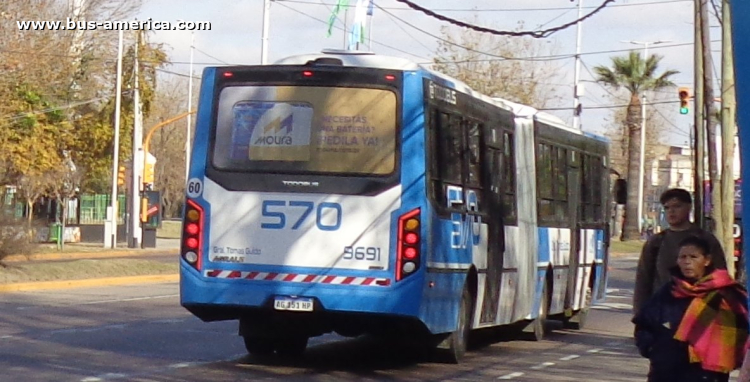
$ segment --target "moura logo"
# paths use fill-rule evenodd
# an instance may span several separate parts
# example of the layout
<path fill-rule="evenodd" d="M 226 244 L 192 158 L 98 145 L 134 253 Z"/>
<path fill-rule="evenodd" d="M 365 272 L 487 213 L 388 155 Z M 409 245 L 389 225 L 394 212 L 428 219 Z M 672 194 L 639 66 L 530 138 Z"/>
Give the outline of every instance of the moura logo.
<path fill-rule="evenodd" d="M 262 136 L 257 139 L 254 143 L 254 145 L 283 145 L 292 146 L 293 141 L 291 136 L 285 135 L 287 136 Z"/>

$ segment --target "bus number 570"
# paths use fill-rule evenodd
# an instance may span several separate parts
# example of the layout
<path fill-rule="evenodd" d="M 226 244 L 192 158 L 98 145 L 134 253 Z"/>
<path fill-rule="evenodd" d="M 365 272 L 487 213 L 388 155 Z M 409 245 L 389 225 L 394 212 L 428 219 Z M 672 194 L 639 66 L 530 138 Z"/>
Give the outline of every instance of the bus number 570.
<path fill-rule="evenodd" d="M 314 209 L 316 212 L 315 220 L 317 228 L 323 231 L 335 231 L 340 228 L 342 219 L 342 209 L 341 205 L 337 203 L 323 202 L 316 205 L 312 202 L 306 201 L 264 200 L 262 203 L 262 215 L 261 228 L 266 229 L 283 229 L 287 227 L 287 216 L 294 210 L 295 216 L 301 211 L 303 211 L 291 226 L 291 230 L 298 230 Z M 327 215 L 331 215 L 332 212 L 334 216 L 333 220 Z"/>

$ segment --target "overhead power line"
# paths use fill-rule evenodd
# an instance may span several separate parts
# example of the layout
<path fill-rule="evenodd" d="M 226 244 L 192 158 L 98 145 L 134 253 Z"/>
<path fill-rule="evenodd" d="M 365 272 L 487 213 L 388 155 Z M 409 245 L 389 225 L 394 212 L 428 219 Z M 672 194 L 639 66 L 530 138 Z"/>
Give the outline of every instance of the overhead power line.
<path fill-rule="evenodd" d="M 609 109 L 625 107 L 631 106 L 628 104 L 620 104 L 618 105 L 608 105 L 588 107 L 587 109 Z M 537 110 L 546 111 L 556 111 L 573 110 L 573 107 L 561 107 L 559 108 L 542 108 Z M 649 102 L 648 105 L 665 104 L 674 104 L 680 101 L 658 101 L 656 102 Z"/>
<path fill-rule="evenodd" d="M 591 12 L 576 20 L 556 27 L 538 31 L 502 31 L 478 26 L 457 20 L 437 13 L 431 10 L 418 5 L 408 0 L 395 0 L 405 4 L 414 9 L 422 12 L 430 16 L 449 23 L 479 32 L 506 36 L 519 37 L 528 36 L 536 38 L 544 38 L 574 25 L 591 17 L 602 10 L 610 3 L 616 0 L 606 0 Z"/>
<path fill-rule="evenodd" d="M 527 12 L 550 11 L 557 11 L 576 10 L 578 7 L 551 7 L 549 8 L 488 8 L 484 9 L 470 8 L 448 8 L 432 9 L 436 12 L 471 12 L 475 13 L 496 12 Z M 651 5 L 660 5 L 674 3 L 692 2 L 695 0 L 665 0 L 663 1 L 655 1 L 620 4 L 612 4 L 608 6 L 609 8 L 620 7 L 627 7 Z M 282 2 L 312 5 L 323 5 L 327 6 L 336 4 L 328 3 L 324 3 L 320 0 L 318 3 L 309 1 L 297 0 L 273 0 L 278 3 Z M 398 7 L 382 7 L 388 9 L 399 11 L 408 11 L 412 8 Z M 595 9 L 597 6 L 584 6 L 583 9 Z"/>

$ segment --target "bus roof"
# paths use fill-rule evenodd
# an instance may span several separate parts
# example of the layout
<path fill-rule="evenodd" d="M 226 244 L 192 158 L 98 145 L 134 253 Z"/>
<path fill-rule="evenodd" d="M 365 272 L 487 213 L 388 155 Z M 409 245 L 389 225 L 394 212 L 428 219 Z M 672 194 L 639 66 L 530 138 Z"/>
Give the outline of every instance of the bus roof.
<path fill-rule="evenodd" d="M 276 65 L 304 65 L 321 58 L 334 58 L 340 60 L 344 66 L 399 70 L 417 70 L 421 67 L 412 61 L 402 58 L 390 56 L 377 55 L 373 52 L 361 51 L 331 50 L 323 50 L 322 53 L 317 53 L 297 55 L 283 58 L 275 62 Z"/>

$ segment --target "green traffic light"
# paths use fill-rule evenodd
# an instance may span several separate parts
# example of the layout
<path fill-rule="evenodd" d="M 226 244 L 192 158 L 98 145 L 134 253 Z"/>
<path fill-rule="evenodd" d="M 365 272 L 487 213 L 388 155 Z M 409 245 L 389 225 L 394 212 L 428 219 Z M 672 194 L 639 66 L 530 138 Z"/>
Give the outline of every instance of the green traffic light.
<path fill-rule="evenodd" d="M 680 114 L 683 114 L 684 115 L 689 113 L 689 108 L 685 107 L 681 107 L 680 110 Z"/>

